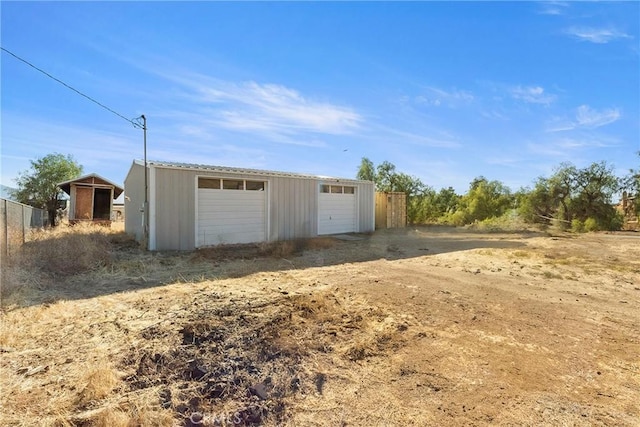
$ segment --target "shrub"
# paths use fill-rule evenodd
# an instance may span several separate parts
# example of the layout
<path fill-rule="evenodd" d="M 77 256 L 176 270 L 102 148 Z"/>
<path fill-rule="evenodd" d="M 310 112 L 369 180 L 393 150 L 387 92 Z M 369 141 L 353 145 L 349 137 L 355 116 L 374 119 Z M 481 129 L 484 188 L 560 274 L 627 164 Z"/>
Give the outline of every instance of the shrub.
<path fill-rule="evenodd" d="M 600 228 L 598 224 L 596 219 L 590 217 L 585 220 L 584 225 L 584 231 L 589 232 L 598 231 Z"/>
<path fill-rule="evenodd" d="M 453 225 L 458 226 L 462 226 L 466 224 L 467 223 L 466 218 L 466 216 L 464 212 L 460 210 L 457 211 L 452 214 L 448 215 L 447 216 L 447 222 Z"/>
<path fill-rule="evenodd" d="M 612 219 L 610 221 L 607 228 L 610 231 L 614 231 L 621 230 L 623 227 L 625 222 L 623 214 L 619 212 L 616 212 Z"/>
<path fill-rule="evenodd" d="M 515 210 L 511 210 L 498 217 L 491 217 L 475 223 L 469 227 L 481 231 L 498 232 L 510 232 L 526 230 L 527 226 L 521 216 Z"/>
<path fill-rule="evenodd" d="M 576 218 L 571 221 L 571 231 L 577 233 L 581 233 L 585 231 L 585 225 L 581 220 Z"/>

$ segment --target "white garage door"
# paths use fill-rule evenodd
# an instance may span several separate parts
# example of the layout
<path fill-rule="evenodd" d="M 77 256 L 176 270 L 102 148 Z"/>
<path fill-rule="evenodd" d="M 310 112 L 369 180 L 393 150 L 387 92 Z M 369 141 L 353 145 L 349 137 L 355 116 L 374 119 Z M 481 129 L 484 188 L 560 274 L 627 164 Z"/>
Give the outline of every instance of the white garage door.
<path fill-rule="evenodd" d="M 197 247 L 223 244 L 260 242 L 266 240 L 266 184 L 262 182 L 235 180 L 200 178 L 198 188 Z"/>
<path fill-rule="evenodd" d="M 319 213 L 318 234 L 321 235 L 354 232 L 357 230 L 356 217 L 357 219 L 355 187 L 347 186 L 322 185 L 319 194 Z"/>

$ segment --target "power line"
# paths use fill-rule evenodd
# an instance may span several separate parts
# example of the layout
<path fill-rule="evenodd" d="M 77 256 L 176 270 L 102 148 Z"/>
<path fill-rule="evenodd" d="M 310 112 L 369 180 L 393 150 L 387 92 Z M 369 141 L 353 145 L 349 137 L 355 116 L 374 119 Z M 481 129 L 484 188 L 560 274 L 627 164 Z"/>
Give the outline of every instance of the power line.
<path fill-rule="evenodd" d="M 105 105 L 101 103 L 93 98 L 83 93 L 61 80 L 53 76 L 47 72 L 3 47 L 0 46 L 0 49 L 5 52 L 22 62 L 26 64 L 50 78 L 87 99 L 103 108 L 121 118 L 125 120 L 137 128 L 142 128 L 143 126 L 138 122 L 128 118 Z"/>

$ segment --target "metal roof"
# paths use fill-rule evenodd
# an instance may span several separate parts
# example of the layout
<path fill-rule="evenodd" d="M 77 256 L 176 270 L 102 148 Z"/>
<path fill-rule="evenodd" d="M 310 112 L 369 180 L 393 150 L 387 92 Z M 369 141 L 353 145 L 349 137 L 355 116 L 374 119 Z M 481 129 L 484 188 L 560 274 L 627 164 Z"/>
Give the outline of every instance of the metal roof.
<path fill-rule="evenodd" d="M 167 162 L 152 160 L 147 162 L 148 165 L 153 167 L 174 169 L 197 170 L 245 175 L 255 175 L 281 177 L 305 179 L 325 180 L 329 181 L 350 182 L 356 183 L 371 182 L 355 179 L 298 173 L 255 169 L 234 167 L 197 164 L 174 162 Z M 142 166 L 144 165 L 144 160 L 135 160 L 134 162 Z"/>

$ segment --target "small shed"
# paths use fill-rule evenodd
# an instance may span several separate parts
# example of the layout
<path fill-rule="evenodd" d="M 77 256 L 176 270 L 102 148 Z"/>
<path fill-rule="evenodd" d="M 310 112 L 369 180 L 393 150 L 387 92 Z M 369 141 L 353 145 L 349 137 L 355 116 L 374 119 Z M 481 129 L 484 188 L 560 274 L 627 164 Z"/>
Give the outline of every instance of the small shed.
<path fill-rule="evenodd" d="M 145 181 L 145 162 L 134 161 L 125 180 L 125 231 L 143 243 L 147 237 L 149 250 L 191 250 L 195 248 L 225 244 L 266 242 L 353 232 L 369 232 L 374 230 L 374 183 L 369 181 L 294 173 L 196 164 L 150 161 L 146 164 L 147 179 Z M 145 182 L 148 181 L 148 217 L 144 216 Z M 148 218 L 148 237 L 144 226 Z"/>
<path fill-rule="evenodd" d="M 402 228 L 407 226 L 407 211 L 406 194 L 402 192 L 376 192 L 375 211 L 375 225 L 376 229 L 396 228 Z"/>
<path fill-rule="evenodd" d="M 94 173 L 57 184 L 64 192 L 70 196 L 69 211 L 69 222 L 72 224 L 79 222 L 89 221 L 102 224 L 110 224 L 113 207 L 113 200 L 117 198 L 123 193 L 124 189 L 110 181 Z"/>

